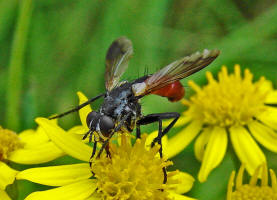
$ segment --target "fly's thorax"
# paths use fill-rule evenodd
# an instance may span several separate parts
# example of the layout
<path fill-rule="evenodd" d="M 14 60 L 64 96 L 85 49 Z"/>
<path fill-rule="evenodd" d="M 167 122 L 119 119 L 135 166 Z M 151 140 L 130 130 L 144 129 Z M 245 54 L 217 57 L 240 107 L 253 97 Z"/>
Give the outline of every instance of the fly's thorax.
<path fill-rule="evenodd" d="M 131 83 L 126 82 L 118 87 L 108 92 L 104 98 L 104 101 L 99 111 L 106 115 L 113 117 L 115 119 L 119 119 L 121 115 L 124 115 L 128 113 L 128 112 L 132 112 L 132 108 L 131 104 L 135 102 L 134 95 L 132 91 Z"/>
<path fill-rule="evenodd" d="M 118 87 L 110 91 L 108 91 L 104 98 L 104 101 L 100 108 L 99 113 L 102 116 L 107 116 L 107 124 L 109 124 L 109 119 L 108 118 L 112 119 L 114 123 L 114 128 L 118 126 L 123 119 L 124 121 L 122 127 L 117 131 L 122 132 L 130 132 L 134 129 L 135 123 L 137 119 L 141 114 L 141 107 L 139 103 L 137 98 L 135 98 L 135 97 L 132 90 L 131 83 L 126 82 Z M 99 118 L 98 121 L 94 126 L 95 126 L 95 131 L 99 132 L 99 135 L 107 136 L 100 130 L 104 128 L 102 127 L 101 129 L 101 121 Z M 125 120 L 127 114 L 128 118 L 126 119 Z"/>

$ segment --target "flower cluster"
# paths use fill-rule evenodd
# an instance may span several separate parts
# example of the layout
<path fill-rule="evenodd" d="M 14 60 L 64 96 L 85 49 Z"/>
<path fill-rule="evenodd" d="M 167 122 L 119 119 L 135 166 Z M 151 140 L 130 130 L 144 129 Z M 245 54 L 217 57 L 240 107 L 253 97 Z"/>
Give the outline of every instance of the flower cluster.
<path fill-rule="evenodd" d="M 192 186 L 194 179 L 189 175 L 178 171 L 168 172 L 168 180 L 166 184 L 163 184 L 163 176 L 162 168 L 171 165 L 171 162 L 156 156 L 159 149 L 159 145 L 150 149 L 146 149 L 146 142 L 147 136 L 143 135 L 141 140 L 139 139 L 132 145 L 128 135 L 121 135 L 120 140 L 120 145 L 111 144 L 110 149 L 111 157 L 107 157 L 104 154 L 98 159 L 93 160 L 91 168 L 88 162 L 92 148 L 81 141 L 73 134 L 65 131 L 51 121 L 44 118 L 37 118 L 37 123 L 44 128 L 48 135 L 54 143 L 69 155 L 85 162 L 80 164 L 67 165 L 59 166 L 28 169 L 18 173 L 17 179 L 25 179 L 37 183 L 53 186 L 59 186 L 58 188 L 47 190 L 48 191 L 35 192 L 29 195 L 26 200 L 60 199 L 116 199 L 154 199 L 167 200 L 174 199 L 192 199 L 181 195 L 189 190 Z M 92 171 L 95 175 L 93 179 L 90 178 L 93 176 Z"/>
<path fill-rule="evenodd" d="M 93 149 L 88 143 L 88 139 L 82 140 L 83 136 L 88 130 L 86 122 L 86 117 L 93 109 L 88 105 L 79 110 L 81 125 L 73 127 L 67 131 L 60 127 L 56 121 L 43 118 L 35 119 L 39 127 L 35 130 L 26 130 L 18 134 L 0 127 L 0 200 L 10 200 L 5 188 L 16 180 L 26 180 L 54 188 L 42 191 L 36 191 L 28 195 L 24 200 L 102 200 L 193 200 L 193 198 L 183 195 L 191 189 L 194 183 L 194 178 L 185 172 L 167 170 L 167 179 L 165 183 L 165 169 L 174 164 L 169 159 L 180 153 L 195 137 L 194 151 L 196 158 L 202 163 L 197 177 L 200 182 L 206 181 L 210 172 L 220 164 L 226 154 L 229 137 L 234 150 L 242 164 L 236 179 L 233 170 L 228 185 L 227 200 L 266 199 L 277 200 L 277 182 L 275 172 L 270 169 L 271 184 L 268 183 L 268 174 L 266 157 L 257 142 L 272 152 L 277 152 L 277 107 L 277 91 L 273 89 L 271 82 L 262 77 L 257 81 L 253 82 L 253 76 L 247 68 L 241 75 L 240 66 L 236 65 L 234 74 L 228 74 L 227 68 L 223 67 L 216 80 L 209 71 L 207 74 L 208 84 L 202 88 L 190 80 L 189 84 L 196 93 L 189 98 L 181 101 L 187 108 L 175 126 L 185 126 L 180 132 L 170 138 L 165 135 L 162 139 L 163 158 L 159 156 L 160 145 L 156 144 L 151 148 L 152 141 L 157 135 L 157 131 L 150 134 L 142 134 L 141 138 L 134 139 L 130 133 L 120 133 L 111 138 L 108 147 L 109 154 L 103 153 L 98 157 L 90 158 Z M 65 155 L 76 159 L 80 162 L 64 165 L 29 168 L 21 171 L 11 168 L 11 163 L 17 163 L 27 165 L 45 163 Z M 248 184 L 244 184 L 243 177 L 245 168 L 252 177 Z M 78 91 L 79 104 L 89 101 L 84 94 Z M 96 148 L 98 152 L 101 147 L 101 143 Z M 168 125 L 170 121 L 163 124 Z"/>
<path fill-rule="evenodd" d="M 64 152 L 57 147 L 48 137 L 47 135 L 41 127 L 38 127 L 37 130 L 26 130 L 18 134 L 10 130 L 0 127 L 0 199 L 2 200 L 11 199 L 5 191 L 6 187 L 14 182 L 18 171 L 10 167 L 9 164 L 12 162 L 26 165 L 33 164 L 45 163 L 64 155 Z"/>
<path fill-rule="evenodd" d="M 167 151 L 177 153 L 181 151 L 200 133 L 194 144 L 195 156 L 202 164 L 198 176 L 200 182 L 206 181 L 209 174 L 212 170 L 220 164 L 223 159 L 227 149 L 229 135 L 233 147 L 240 161 L 245 164 L 247 171 L 252 175 L 257 167 L 266 162 L 266 157 L 256 142 L 257 141 L 266 148 L 273 152 L 277 152 L 277 108 L 272 106 L 277 104 L 277 91 L 273 89 L 271 82 L 262 77 L 257 82 L 253 82 L 253 76 L 247 68 L 244 72 L 244 78 L 241 74 L 240 66 L 236 64 L 234 74 L 228 75 L 227 68 L 224 66 L 218 76 L 218 80 L 215 80 L 210 72 L 207 73 L 208 84 L 202 88 L 190 80 L 189 84 L 196 93 L 195 95 L 191 96 L 189 100 L 183 100 L 183 104 L 189 107 L 184 113 L 178 125 L 186 125 L 186 127 L 170 140 L 171 145 Z"/>
<path fill-rule="evenodd" d="M 277 181 L 276 176 L 273 170 L 271 169 L 270 168 L 271 186 L 269 185 L 268 180 L 268 172 L 266 164 L 264 164 L 256 168 L 256 169 L 248 184 L 243 184 L 243 178 L 245 167 L 244 165 L 241 166 L 238 173 L 235 184 L 236 186 L 235 191 L 233 191 L 233 188 L 235 176 L 235 171 L 232 172 L 229 180 L 228 187 L 227 196 L 227 200 L 242 200 L 257 199 L 272 200 L 276 200 L 277 198 Z M 258 185 L 258 177 L 260 173 L 261 175 L 261 183 L 262 184 Z"/>

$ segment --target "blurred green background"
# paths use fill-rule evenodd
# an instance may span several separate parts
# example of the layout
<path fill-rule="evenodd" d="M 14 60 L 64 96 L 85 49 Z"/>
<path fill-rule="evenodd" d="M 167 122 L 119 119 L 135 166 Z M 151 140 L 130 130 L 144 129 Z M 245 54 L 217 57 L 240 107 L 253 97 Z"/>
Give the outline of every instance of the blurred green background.
<path fill-rule="evenodd" d="M 215 74 L 222 65 L 227 65 L 231 72 L 234 64 L 239 64 L 244 68 L 249 68 L 254 74 L 256 80 L 262 75 L 271 80 L 276 88 L 277 78 L 277 1 L 269 0 L 209 0 L 205 1 L 195 0 L 188 1 L 176 0 L 151 0 L 139 1 L 115 0 L 111 1 L 103 0 L 81 0 L 77 1 L 69 0 L 0 0 L 0 124 L 5 127 L 17 131 L 35 127 L 34 118 L 40 116 L 47 117 L 55 113 L 60 113 L 71 108 L 79 103 L 75 92 L 82 91 L 90 98 L 104 91 L 104 60 L 107 48 L 115 38 L 124 35 L 130 38 L 133 42 L 135 53 L 123 78 L 130 80 L 137 78 L 145 74 L 145 68 L 150 73 L 183 56 L 199 50 L 215 48 L 221 50 L 221 54 L 215 62 L 205 69 L 189 78 L 200 84 L 206 83 L 205 71 L 209 70 Z M 211 174 L 207 182 L 201 185 L 198 180 L 189 195 L 201 199 L 224 199 L 227 182 L 229 174 L 234 167 L 231 156 L 226 156 L 223 163 L 215 170 Z M 173 111 L 182 112 L 185 108 L 179 103 L 170 103 L 166 99 L 152 95 L 143 99 L 143 110 L 145 114 L 151 113 Z M 196 176 L 200 166 L 194 157 L 192 144 L 185 151 L 173 159 L 177 168 L 187 171 Z M 61 127 L 68 128 L 80 123 L 77 114 L 73 114 L 60 120 Z M 18 199 L 22 199 L 30 190 L 36 190 L 40 186 L 19 182 L 19 188 L 23 188 Z M 277 169 L 277 160 L 276 156 L 263 149 L 266 153 L 271 167 Z M 187 80 L 181 80 L 186 89 L 186 97 L 194 93 L 187 85 Z M 148 126 L 145 131 L 153 130 L 157 126 Z M 94 108 L 100 105 L 101 101 L 93 103 Z"/>

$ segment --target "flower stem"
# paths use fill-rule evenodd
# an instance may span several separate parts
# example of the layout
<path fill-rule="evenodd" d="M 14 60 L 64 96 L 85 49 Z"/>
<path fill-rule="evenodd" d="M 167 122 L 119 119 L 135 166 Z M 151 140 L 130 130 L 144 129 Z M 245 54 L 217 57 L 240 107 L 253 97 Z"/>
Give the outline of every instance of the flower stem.
<path fill-rule="evenodd" d="M 15 130 L 19 130 L 20 106 L 20 100 L 22 85 L 22 79 L 23 63 L 27 36 L 29 24 L 30 22 L 33 5 L 31 0 L 21 0 L 20 3 L 20 9 L 13 41 L 10 60 L 9 66 L 7 90 L 6 100 L 7 106 L 6 116 L 5 118 L 6 122 L 6 126 Z"/>

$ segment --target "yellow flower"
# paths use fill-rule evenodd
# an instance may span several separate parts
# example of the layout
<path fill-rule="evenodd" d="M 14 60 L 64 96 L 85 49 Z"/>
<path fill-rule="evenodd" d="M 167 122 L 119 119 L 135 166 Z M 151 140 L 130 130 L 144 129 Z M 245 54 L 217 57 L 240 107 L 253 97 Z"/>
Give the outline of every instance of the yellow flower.
<path fill-rule="evenodd" d="M 111 143 L 110 151 L 111 153 L 111 159 L 104 154 L 98 159 L 93 160 L 92 169 L 89 166 L 88 162 L 92 152 L 92 148 L 84 143 L 74 134 L 65 131 L 61 128 L 51 121 L 44 118 L 37 118 L 37 123 L 42 126 L 52 141 L 69 155 L 84 162 L 84 163 L 59 166 L 45 167 L 29 169 L 22 171 L 17 174 L 17 179 L 25 179 L 37 183 L 52 186 L 60 186 L 60 187 L 44 191 L 31 193 L 25 200 L 55 200 L 72 199 L 76 200 L 109 199 L 119 200 L 130 199 L 150 199 L 172 199 L 179 200 L 192 199 L 181 195 L 192 188 L 194 180 L 191 176 L 185 173 L 176 171 L 174 172 L 168 172 L 168 180 L 166 184 L 163 184 L 163 176 L 162 168 L 172 164 L 172 163 L 156 156 L 159 146 L 149 149 L 145 149 L 146 141 L 146 135 L 143 135 L 141 139 L 136 140 L 135 144 L 131 145 L 129 137 L 124 134 L 121 136 L 120 145 Z M 91 179 L 92 175 L 91 170 L 95 173 L 95 179 Z"/>
<path fill-rule="evenodd" d="M 270 105 L 277 104 L 277 91 L 273 89 L 271 82 L 262 77 L 258 81 L 253 82 L 253 76 L 247 68 L 244 72 L 244 76 L 241 75 L 240 66 L 235 64 L 235 73 L 228 75 L 227 69 L 224 65 L 218 75 L 218 80 L 215 80 L 210 72 L 207 73 L 208 84 L 201 88 L 192 81 L 188 83 L 197 94 L 191 96 L 189 100 L 183 100 L 183 102 L 188 108 L 176 125 L 186 125 L 186 127 L 168 141 L 168 150 L 169 156 L 173 156 L 181 151 L 200 133 L 194 145 L 195 154 L 197 159 L 202 162 L 198 176 L 199 182 L 204 182 L 212 170 L 219 165 L 224 157 L 227 147 L 229 134 L 234 149 L 241 162 L 245 164 L 247 170 L 251 175 L 260 164 L 267 162 L 265 156 L 256 142 L 257 141 L 266 148 L 277 153 L 277 108 Z"/>
<path fill-rule="evenodd" d="M 64 153 L 50 141 L 44 130 L 40 127 L 36 130 L 26 130 L 18 135 L 12 131 L 7 129 L 3 129 L 0 125 L 0 200 L 9 200 L 10 198 L 5 191 L 7 185 L 12 184 L 15 178 L 18 171 L 15 170 L 9 167 L 8 162 L 13 162 L 21 164 L 37 164 L 47 162 L 52 160 L 60 156 L 64 155 Z"/>
<path fill-rule="evenodd" d="M 271 187 L 268 183 L 268 172 L 266 164 L 263 164 L 256 169 L 248 184 L 243 184 L 243 178 L 245 167 L 244 165 L 241 166 L 238 173 L 235 183 L 234 184 L 235 175 L 235 171 L 232 172 L 229 180 L 227 194 L 227 200 L 259 200 L 257 199 L 264 200 L 277 200 L 277 181 L 276 176 L 273 170 L 271 169 L 269 170 L 271 179 Z M 259 174 L 261 174 L 261 183 L 259 186 L 257 183 Z M 233 185 L 235 185 L 235 191 L 233 191 Z"/>

